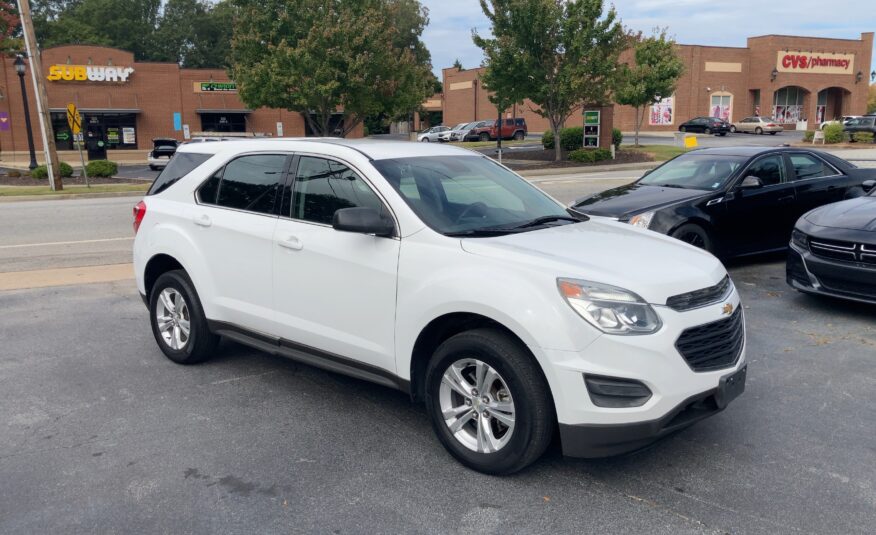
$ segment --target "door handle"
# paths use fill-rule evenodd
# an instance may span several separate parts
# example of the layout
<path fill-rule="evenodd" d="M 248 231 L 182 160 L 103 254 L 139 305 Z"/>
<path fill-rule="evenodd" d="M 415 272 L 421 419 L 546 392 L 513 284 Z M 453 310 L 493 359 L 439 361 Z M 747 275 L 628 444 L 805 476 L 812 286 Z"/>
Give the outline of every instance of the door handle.
<path fill-rule="evenodd" d="M 303 249 L 303 244 L 300 239 L 295 236 L 290 235 L 278 241 L 278 245 L 281 247 L 292 250 L 299 250 Z"/>
<path fill-rule="evenodd" d="M 210 227 L 212 224 L 211 218 L 206 214 L 201 214 L 193 217 L 193 222 L 197 225 L 203 227 Z"/>

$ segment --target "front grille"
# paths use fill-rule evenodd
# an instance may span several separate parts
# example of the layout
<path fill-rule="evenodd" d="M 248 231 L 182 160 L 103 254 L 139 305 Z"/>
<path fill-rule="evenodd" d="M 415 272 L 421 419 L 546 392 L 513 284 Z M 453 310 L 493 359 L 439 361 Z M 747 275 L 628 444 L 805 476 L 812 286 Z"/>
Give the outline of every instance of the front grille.
<path fill-rule="evenodd" d="M 692 369 L 699 372 L 721 369 L 734 365 L 739 357 L 744 343 L 744 329 L 741 304 L 730 317 L 703 325 L 687 329 L 679 337 L 675 344 L 676 348 Z"/>
<path fill-rule="evenodd" d="M 724 299 L 730 290 L 731 284 L 729 276 L 725 276 L 719 283 L 714 286 L 697 290 L 690 292 L 673 296 L 667 299 L 666 305 L 676 311 L 685 311 L 701 307 Z"/>
<path fill-rule="evenodd" d="M 876 282 L 872 283 L 850 281 L 823 275 L 819 275 L 818 278 L 822 285 L 827 289 L 835 292 L 854 296 L 871 298 L 876 297 Z"/>
<path fill-rule="evenodd" d="M 829 259 L 847 262 L 852 262 L 876 265 L 876 246 L 872 245 L 837 241 L 815 240 L 810 239 L 809 247 L 812 253 L 816 256 Z"/>

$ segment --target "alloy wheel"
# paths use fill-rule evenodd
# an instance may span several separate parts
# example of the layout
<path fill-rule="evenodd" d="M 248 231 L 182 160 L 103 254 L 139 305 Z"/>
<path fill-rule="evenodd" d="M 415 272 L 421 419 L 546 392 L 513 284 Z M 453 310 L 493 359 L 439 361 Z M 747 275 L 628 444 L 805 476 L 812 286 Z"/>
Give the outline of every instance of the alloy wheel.
<path fill-rule="evenodd" d="M 458 360 L 449 366 L 443 375 L 439 390 L 439 403 L 443 418 L 451 433 L 457 441 L 468 449 L 480 453 L 493 453 L 502 449 L 511 439 L 515 424 L 515 405 L 506 382 L 496 370 L 486 363 L 476 359 L 467 358 Z"/>
<path fill-rule="evenodd" d="M 166 345 L 174 350 L 182 350 L 190 340 L 191 326 L 191 320 L 187 303 L 180 292 L 173 288 L 167 287 L 160 293 L 156 308 L 156 319 L 159 332 Z"/>

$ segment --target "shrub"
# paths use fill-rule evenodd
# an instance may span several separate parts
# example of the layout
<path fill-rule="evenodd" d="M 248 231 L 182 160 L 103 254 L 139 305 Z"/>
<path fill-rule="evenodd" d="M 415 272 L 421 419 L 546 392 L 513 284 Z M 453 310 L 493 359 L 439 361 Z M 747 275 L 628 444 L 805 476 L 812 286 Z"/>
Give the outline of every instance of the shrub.
<path fill-rule="evenodd" d="M 13 178 L 17 178 L 22 176 L 22 173 L 18 170 L 14 169 L 10 169 L 7 174 L 8 176 Z"/>
<path fill-rule="evenodd" d="M 839 124 L 828 124 L 823 128 L 825 143 L 829 144 L 842 143 L 845 139 L 845 134 L 843 130 L 843 125 Z"/>
<path fill-rule="evenodd" d="M 555 145 L 554 144 L 554 136 L 552 131 L 550 130 L 543 133 L 542 142 L 544 149 L 554 149 Z"/>
<path fill-rule="evenodd" d="M 31 171 L 31 177 L 38 179 L 48 179 L 48 169 L 46 165 L 40 165 Z M 67 178 L 73 176 L 73 168 L 68 164 L 64 162 L 59 163 L 61 178 Z"/>
<path fill-rule="evenodd" d="M 562 149 L 566 151 L 574 151 L 583 147 L 583 127 L 568 127 L 570 128 L 565 128 L 560 131 L 560 141 Z"/>
<path fill-rule="evenodd" d="M 619 150 L 623 141 L 623 134 L 619 129 L 615 128 L 612 131 L 612 143 L 614 146 L 616 151 Z"/>
<path fill-rule="evenodd" d="M 605 160 L 611 159 L 611 153 L 609 149 L 601 148 L 596 149 L 582 148 L 570 152 L 568 158 L 573 161 L 585 163 L 593 163 Z"/>
<path fill-rule="evenodd" d="M 115 162 L 104 160 L 96 160 L 94 161 L 90 161 L 86 166 L 86 170 L 90 178 L 91 177 L 111 177 L 118 172 L 118 167 Z"/>
<path fill-rule="evenodd" d="M 810 130 L 806 130 L 803 137 L 803 142 L 811 142 L 813 141 L 815 132 Z"/>
<path fill-rule="evenodd" d="M 852 140 L 856 142 L 867 143 L 874 143 L 874 134 L 870 132 L 857 132 L 852 135 Z"/>

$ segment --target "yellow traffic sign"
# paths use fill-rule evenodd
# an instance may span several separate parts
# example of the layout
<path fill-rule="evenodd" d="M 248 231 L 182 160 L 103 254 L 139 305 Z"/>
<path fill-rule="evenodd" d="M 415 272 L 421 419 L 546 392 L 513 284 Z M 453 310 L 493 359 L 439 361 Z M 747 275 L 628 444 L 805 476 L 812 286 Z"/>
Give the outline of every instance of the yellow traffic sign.
<path fill-rule="evenodd" d="M 77 108 L 73 103 L 67 105 L 67 116 L 68 124 L 70 128 L 74 135 L 80 134 L 82 129 L 81 127 L 82 123 L 81 117 Z"/>

